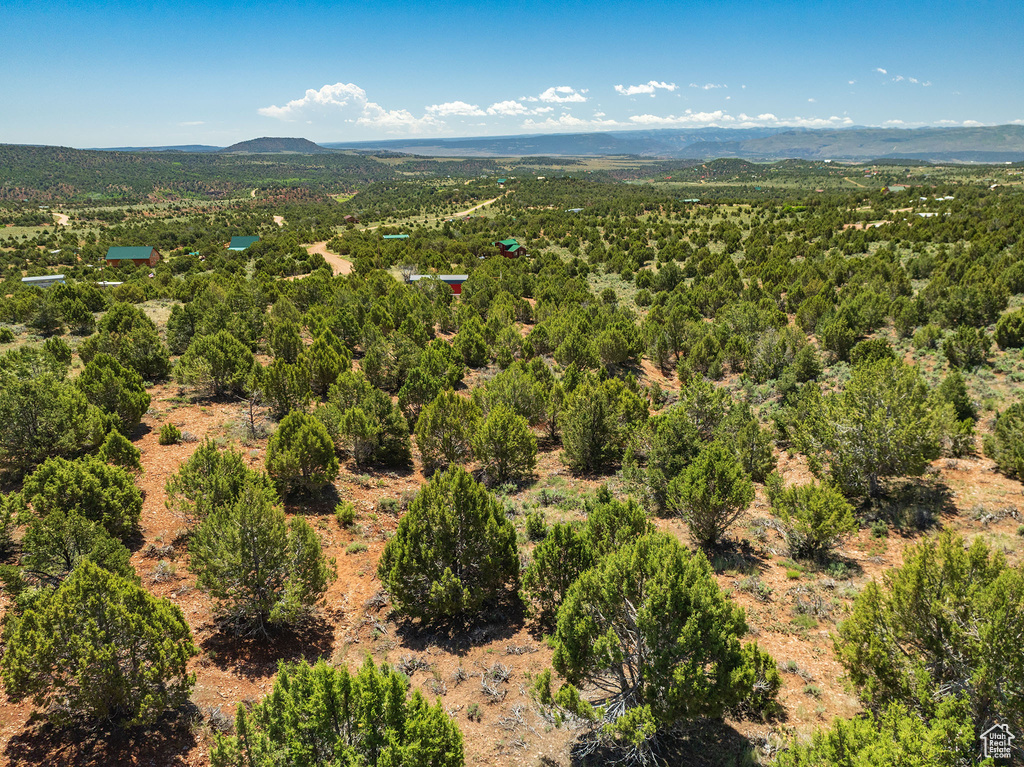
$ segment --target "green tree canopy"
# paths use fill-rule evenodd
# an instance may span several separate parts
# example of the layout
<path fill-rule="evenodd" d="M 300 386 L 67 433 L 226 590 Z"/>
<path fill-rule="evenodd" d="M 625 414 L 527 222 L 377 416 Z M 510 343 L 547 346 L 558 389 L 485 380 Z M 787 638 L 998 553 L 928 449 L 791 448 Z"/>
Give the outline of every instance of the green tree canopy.
<path fill-rule="evenodd" d="M 124 434 L 129 434 L 141 421 L 150 404 L 150 395 L 146 392 L 142 378 L 134 369 L 123 366 L 113 357 L 104 353 L 99 353 L 87 364 L 82 372 L 75 380 L 75 385 L 83 392 L 90 403 L 117 417 L 119 430 Z"/>
<path fill-rule="evenodd" d="M 247 475 L 234 501 L 214 508 L 192 535 L 189 542 L 190 568 L 197 576 L 197 586 L 213 596 L 217 602 L 216 612 L 236 632 L 246 634 L 266 634 L 268 627 L 298 623 L 319 603 L 335 573 L 323 554 L 320 539 L 310 525 L 302 517 L 296 517 L 288 524 L 272 490 L 258 478 Z"/>
<path fill-rule="evenodd" d="M 234 503 L 247 480 L 262 478 L 269 491 L 273 492 L 271 484 L 266 477 L 247 468 L 241 454 L 230 446 L 222 450 L 214 440 L 206 439 L 166 482 L 167 507 L 184 517 L 189 524 L 202 521 L 213 509 Z"/>
<path fill-rule="evenodd" d="M 717 716 L 749 695 L 755 681 L 739 640 L 746 631 L 744 613 L 720 592 L 704 554 L 689 552 L 667 535 L 654 532 L 618 548 L 582 574 L 571 587 L 558 613 L 553 664 L 572 686 L 580 686 L 592 696 L 589 703 L 599 724 L 593 735 L 607 744 L 622 747 L 637 755 L 648 753 L 658 732 L 682 720 Z"/>
<path fill-rule="evenodd" d="M 795 743 L 779 754 L 774 767 L 830 767 L 837 764 L 846 767 L 955 767 L 977 763 L 978 742 L 964 706 L 958 702 L 950 702 L 932 722 L 926 723 L 904 705 L 895 703 L 889 705 L 876 715 L 872 713 L 850 720 L 836 719 L 828 730 L 815 730 L 809 743 Z"/>
<path fill-rule="evenodd" d="M 412 501 L 394 536 L 385 547 L 378 565 L 378 576 L 391 593 L 397 606 L 409 615 L 427 620 L 441 620 L 466 616 L 499 599 L 518 584 L 519 568 L 515 529 L 498 502 L 461 467 L 452 466 L 442 473 L 436 473 Z"/>
<path fill-rule="evenodd" d="M 884 359 L 854 368 L 851 379 L 841 392 L 823 398 L 812 396 L 807 420 L 802 425 L 801 442 L 807 453 L 819 463 L 827 463 L 834 481 L 848 495 L 867 493 L 875 497 L 881 493 L 880 480 L 888 476 L 918 476 L 939 453 L 939 429 L 928 408 L 928 390 L 916 369 L 900 361 Z"/>
<path fill-rule="evenodd" d="M 786 542 L 792 556 L 825 558 L 842 539 L 857 530 L 857 524 L 852 507 L 843 495 L 831 485 L 813 483 L 783 489 L 771 499 L 773 512 L 781 521 Z"/>
<path fill-rule="evenodd" d="M 717 441 L 707 446 L 686 469 L 672 481 L 668 489 L 669 504 L 686 522 L 695 541 L 702 546 L 715 546 L 740 515 L 752 501 L 754 496 L 753 485 L 730 448 Z"/>
<path fill-rule="evenodd" d="M 84 517 L 100 524 L 113 536 L 123 540 L 133 533 L 139 521 L 142 508 L 142 495 L 131 474 L 122 468 L 105 463 L 96 456 L 73 460 L 50 458 L 26 479 L 21 492 L 23 500 L 39 515 L 44 517 L 55 511 L 69 512 L 75 509 Z"/>
<path fill-rule="evenodd" d="M 185 670 L 189 658 L 197 653 L 188 627 L 179 608 L 89 561 L 83 561 L 53 594 L 12 620 L 5 633 L 5 650 L 0 666 L 7 695 L 15 701 L 30 697 L 36 706 L 47 710 L 49 719 L 56 724 L 83 719 L 91 722 L 150 724 L 164 712 L 186 702 L 195 678 Z"/>
<path fill-rule="evenodd" d="M 22 473 L 52 456 L 73 457 L 98 446 L 109 428 L 107 420 L 96 406 L 90 404 L 84 394 L 73 385 L 59 381 L 48 373 L 39 377 L 26 380 L 10 378 L 0 379 L 0 462 L 17 473 Z"/>
<path fill-rule="evenodd" d="M 505 405 L 499 404 L 493 408 L 484 420 L 477 424 L 472 440 L 474 454 L 483 466 L 487 482 L 492 485 L 529 475 L 536 465 L 537 443 L 526 419 L 515 413 Z"/>
<path fill-rule="evenodd" d="M 416 424 L 416 441 L 423 460 L 425 473 L 429 474 L 436 470 L 445 468 L 449 465 L 462 463 L 468 460 L 471 454 L 471 441 L 481 416 L 479 408 L 469 399 L 448 390 L 441 393 L 423 409 Z"/>
<path fill-rule="evenodd" d="M 1024 729 L 1024 655 L 1019 650 L 1019 640 L 1024 630 L 1024 574 L 1019 567 L 1009 567 L 1000 551 L 990 551 L 979 536 L 968 548 L 958 535 L 946 531 L 904 551 L 904 565 L 886 572 L 883 585 L 872 580 L 856 598 L 850 617 L 840 625 L 834 648 L 850 679 L 870 706 L 878 711 L 891 703 L 904 704 L 928 722 L 941 714 L 942 705 L 956 698 L 963 698 L 976 735 L 997 721 L 1008 724 L 1014 733 Z"/>
<path fill-rule="evenodd" d="M 251 350 L 227 330 L 221 330 L 214 334 L 197 336 L 193 339 L 185 353 L 180 357 L 175 368 L 175 377 L 183 385 L 196 387 L 212 396 L 221 396 L 227 394 L 241 394 L 247 379 L 256 363 Z"/>
<path fill-rule="evenodd" d="M 294 411 L 284 418 L 268 443 L 266 464 L 268 474 L 287 492 L 299 489 L 310 492 L 318 491 L 337 477 L 339 469 L 334 444 L 323 423 L 310 415 Z"/>
<path fill-rule="evenodd" d="M 214 767 L 275 767 L 283 763 L 311 767 L 335 765 L 416 765 L 422 767 L 462 767 L 464 761 L 462 735 L 439 701 L 431 707 L 418 690 L 408 697 L 408 679 L 386 665 L 376 667 L 369 655 L 357 675 L 329 665 L 322 660 L 312 667 L 304 661 L 295 665 L 281 664 L 272 692 L 249 711 L 239 705 L 234 736 L 218 736 L 210 757 Z"/>

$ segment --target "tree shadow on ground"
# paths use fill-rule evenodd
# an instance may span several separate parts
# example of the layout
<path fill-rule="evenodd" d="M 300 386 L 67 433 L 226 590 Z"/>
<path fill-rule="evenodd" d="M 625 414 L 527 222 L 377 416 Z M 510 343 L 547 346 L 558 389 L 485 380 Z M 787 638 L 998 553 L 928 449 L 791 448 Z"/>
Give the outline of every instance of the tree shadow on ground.
<path fill-rule="evenodd" d="M 304 516 L 315 516 L 333 513 L 337 504 L 342 501 L 342 497 L 338 490 L 332 484 L 327 484 L 319 492 L 309 493 L 295 493 L 283 496 L 282 501 L 285 511 L 290 514 Z"/>
<path fill-rule="evenodd" d="M 275 672 L 280 661 L 293 662 L 304 660 L 312 663 L 322 657 L 329 658 L 333 650 L 334 628 L 322 617 L 317 616 L 296 627 L 278 629 L 266 636 L 241 637 L 227 629 L 219 630 L 199 643 L 205 655 L 213 665 L 223 670 L 229 670 L 247 679 L 264 677 Z"/>
<path fill-rule="evenodd" d="M 660 737 L 656 754 L 656 763 L 660 765 L 686 765 L 690 767 L 729 767 L 758 763 L 757 744 L 749 739 L 723 720 L 701 719 L 689 723 Z M 597 767 L 615 763 L 621 759 L 621 752 L 606 748 L 588 749 L 582 741 L 577 741 L 570 750 L 570 763 L 576 767 Z"/>
<path fill-rule="evenodd" d="M 762 554 L 746 539 L 739 540 L 727 539 L 715 547 L 705 552 L 711 567 L 717 575 L 727 571 L 736 571 L 744 575 L 751 575 L 763 572 L 769 563 Z"/>
<path fill-rule="evenodd" d="M 148 727 L 104 727 L 94 728 L 74 727 L 58 728 L 33 717 L 22 731 L 9 741 L 3 753 L 9 765 L 63 765 L 78 767 L 105 767 L 109 765 L 152 765 L 158 767 L 184 764 L 186 755 L 197 745 L 194 724 L 200 714 L 193 704 L 189 703 Z"/>
<path fill-rule="evenodd" d="M 495 642 L 508 641 L 521 630 L 526 620 L 525 609 L 519 600 L 511 596 L 499 605 L 483 612 L 477 619 L 427 623 L 411 618 L 399 618 L 396 625 L 397 638 L 404 649 L 420 653 L 430 647 L 436 647 L 448 653 L 462 657 L 473 647 Z"/>
<path fill-rule="evenodd" d="M 150 425 L 143 422 L 141 422 L 135 426 L 130 435 L 128 435 L 129 440 L 134 443 L 153 431 L 153 429 Z"/>
<path fill-rule="evenodd" d="M 943 519 L 956 516 L 957 511 L 951 489 L 941 480 L 934 478 L 892 480 L 887 484 L 885 494 L 878 498 L 867 498 L 859 510 L 862 516 L 870 521 L 882 520 L 904 536 L 912 536 L 941 525 Z"/>

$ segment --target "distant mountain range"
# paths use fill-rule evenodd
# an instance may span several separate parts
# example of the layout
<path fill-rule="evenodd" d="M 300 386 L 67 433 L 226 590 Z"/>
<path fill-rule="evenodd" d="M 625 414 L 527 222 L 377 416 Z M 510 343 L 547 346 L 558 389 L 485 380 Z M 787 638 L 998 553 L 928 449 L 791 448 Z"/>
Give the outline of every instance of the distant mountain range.
<path fill-rule="evenodd" d="M 302 138 L 261 138 L 238 143 L 226 148 L 197 145 L 157 147 L 122 147 L 111 151 L 162 151 L 238 153 L 292 153 L 309 154 L 335 151 L 392 152 L 430 156 L 467 157 L 574 156 L 634 155 L 643 157 L 702 160 L 724 157 L 771 161 L 785 159 L 864 161 L 894 158 L 938 162 L 1002 163 L 1024 161 L 1024 125 L 1006 125 L 986 127 L 897 129 L 869 128 L 820 129 L 764 128 L 731 129 L 723 128 L 639 130 L 634 131 L 457 138 L 401 139 L 355 142 L 332 142 L 319 145 Z"/>

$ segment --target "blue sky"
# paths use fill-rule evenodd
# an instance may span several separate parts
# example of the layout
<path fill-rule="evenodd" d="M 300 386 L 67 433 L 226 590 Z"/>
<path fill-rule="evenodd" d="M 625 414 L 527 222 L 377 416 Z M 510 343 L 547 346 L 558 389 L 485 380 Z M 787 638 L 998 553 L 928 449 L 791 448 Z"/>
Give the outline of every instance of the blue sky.
<path fill-rule="evenodd" d="M 992 125 L 1024 121 L 1024 4 L 1017 1 L 927 2 L 684 2 L 413 2 L 341 3 L 172 2 L 46 3 L 4 0 L 0 16 L 0 142 L 94 147 L 130 145 L 227 144 L 260 136 L 300 136 L 322 142 L 409 137 L 492 135 L 672 127 Z"/>

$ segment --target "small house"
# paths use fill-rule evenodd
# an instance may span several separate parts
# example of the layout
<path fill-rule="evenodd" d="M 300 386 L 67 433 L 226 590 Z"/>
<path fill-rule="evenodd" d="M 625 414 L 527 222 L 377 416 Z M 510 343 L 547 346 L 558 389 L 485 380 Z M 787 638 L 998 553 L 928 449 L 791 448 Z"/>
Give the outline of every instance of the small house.
<path fill-rule="evenodd" d="M 233 251 L 243 251 L 253 244 L 259 241 L 259 236 L 233 236 L 228 246 L 228 250 Z"/>
<path fill-rule="evenodd" d="M 385 240 L 401 240 L 408 239 L 410 235 L 406 234 L 392 234 L 388 235 L 384 235 L 381 237 Z"/>
<path fill-rule="evenodd" d="M 507 258 L 517 258 L 521 255 L 526 255 L 524 247 L 517 242 L 513 237 L 507 239 L 490 243 L 498 246 L 501 254 Z"/>
<path fill-rule="evenodd" d="M 47 288 L 55 284 L 64 284 L 66 275 L 60 274 L 55 275 L 45 275 L 26 277 L 21 278 L 21 282 L 27 285 L 36 287 Z"/>
<path fill-rule="evenodd" d="M 131 261 L 136 265 L 144 265 L 155 266 L 161 257 L 158 251 L 154 248 L 150 246 L 140 246 L 134 247 L 114 246 L 109 248 L 105 258 L 108 264 L 120 265 L 127 261 Z"/>
<path fill-rule="evenodd" d="M 450 286 L 455 295 L 461 295 L 461 285 L 468 279 L 468 275 L 456 275 L 418 274 L 413 275 L 409 278 L 411 282 L 417 282 L 421 280 L 438 280 Z"/>

